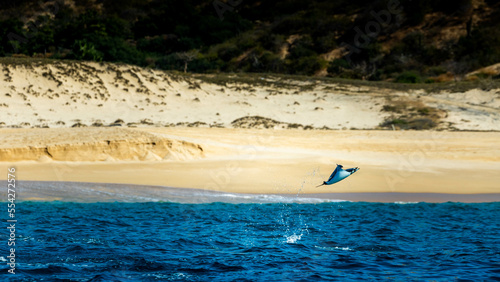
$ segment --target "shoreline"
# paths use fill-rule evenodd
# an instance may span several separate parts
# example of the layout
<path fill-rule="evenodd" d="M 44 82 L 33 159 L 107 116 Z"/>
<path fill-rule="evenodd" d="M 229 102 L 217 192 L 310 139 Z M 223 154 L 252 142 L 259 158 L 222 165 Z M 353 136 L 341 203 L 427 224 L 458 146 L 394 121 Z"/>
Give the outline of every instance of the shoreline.
<path fill-rule="evenodd" d="M 350 192 L 340 193 L 314 193 L 282 194 L 257 194 L 226 192 L 191 188 L 181 188 L 162 186 L 139 185 L 107 183 L 72 182 L 36 181 L 21 181 L 18 188 L 19 193 L 16 202 L 51 202 L 56 201 L 85 203 L 102 202 L 160 202 L 183 203 L 214 203 L 218 202 L 235 204 L 244 203 L 302 203 L 300 204 L 335 202 L 362 202 L 408 204 L 423 203 L 444 203 L 448 202 L 465 203 L 487 203 L 500 202 L 500 193 L 459 194 L 447 193 L 416 193 L 392 192 L 354 193 Z M 1 180 L 0 185 L 5 186 L 8 182 Z"/>
<path fill-rule="evenodd" d="M 33 160 L 13 161 L 3 160 L 0 164 L 0 171 L 7 171 L 7 167 L 16 166 L 18 180 L 45 181 L 64 181 L 148 185 L 203 189 L 235 193 L 266 194 L 329 193 L 333 191 L 341 193 L 366 193 L 383 192 L 471 194 L 500 193 L 500 148 L 496 146 L 500 133 L 490 132 L 481 133 L 416 131 L 319 131 L 205 128 L 147 128 L 114 130 L 82 128 L 75 129 L 23 129 L 16 131 L 18 135 L 6 134 L 6 130 L 0 130 L 0 154 L 15 159 L 24 158 L 20 152 L 26 151 Z M 328 178 L 337 162 L 347 167 L 361 167 L 360 172 L 332 186 L 315 187 Z M 41 155 L 31 155 L 33 142 L 48 146 L 37 149 Z M 35 134 L 39 140 L 31 141 L 27 137 Z M 78 136 L 93 136 L 90 141 Z M 0 180 L 5 180 L 7 175 L 0 173 Z M 165 144 L 160 149 L 158 144 Z"/>

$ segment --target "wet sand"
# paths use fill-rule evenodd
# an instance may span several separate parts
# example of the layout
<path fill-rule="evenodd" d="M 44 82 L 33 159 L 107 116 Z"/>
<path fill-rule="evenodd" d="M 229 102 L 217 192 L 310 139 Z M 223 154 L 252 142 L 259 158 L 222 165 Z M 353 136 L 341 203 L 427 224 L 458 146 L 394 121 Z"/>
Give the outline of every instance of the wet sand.
<path fill-rule="evenodd" d="M 407 204 L 422 202 L 433 203 L 456 202 L 470 203 L 493 202 L 500 202 L 500 193 L 492 194 L 457 194 L 435 193 L 398 193 L 394 192 L 384 193 L 327 193 L 305 194 L 301 193 L 293 194 L 262 194 L 234 193 L 214 191 L 200 189 L 180 188 L 161 186 L 78 182 L 23 181 L 19 185 L 16 195 L 17 201 L 55 201 L 78 202 L 161 202 L 190 203 L 210 203 L 214 202 L 237 203 L 313 203 L 350 201 L 355 202 L 373 202 Z M 0 185 L 7 186 L 7 181 L 0 181 Z M 2 196 L 6 196 L 3 190 Z"/>

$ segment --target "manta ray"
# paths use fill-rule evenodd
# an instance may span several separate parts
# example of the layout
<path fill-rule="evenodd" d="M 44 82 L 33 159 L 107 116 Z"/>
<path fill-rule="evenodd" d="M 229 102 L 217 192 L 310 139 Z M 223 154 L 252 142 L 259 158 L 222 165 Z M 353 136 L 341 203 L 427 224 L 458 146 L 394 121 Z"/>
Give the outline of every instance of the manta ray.
<path fill-rule="evenodd" d="M 336 168 L 335 169 L 332 173 L 327 181 L 324 181 L 321 185 L 315 186 L 318 187 L 325 185 L 330 185 L 338 182 L 346 178 L 354 173 L 359 170 L 359 167 L 352 168 L 346 169 L 344 170 L 342 165 L 337 164 Z"/>

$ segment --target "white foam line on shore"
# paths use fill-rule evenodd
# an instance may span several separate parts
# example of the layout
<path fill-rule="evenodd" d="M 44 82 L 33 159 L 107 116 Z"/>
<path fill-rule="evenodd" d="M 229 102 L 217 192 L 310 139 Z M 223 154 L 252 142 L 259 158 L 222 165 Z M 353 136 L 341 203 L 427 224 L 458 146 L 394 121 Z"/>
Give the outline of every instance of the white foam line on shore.
<path fill-rule="evenodd" d="M 296 195 L 254 194 L 233 193 L 194 189 L 188 189 L 157 186 L 148 186 L 121 184 L 89 183 L 75 182 L 54 182 L 32 181 L 25 181 L 22 188 L 23 192 L 19 200 L 34 198 L 42 199 L 59 199 L 63 201 L 86 202 L 108 202 L 112 201 L 127 202 L 160 202 L 158 201 L 181 203 L 213 203 L 218 202 L 239 204 L 237 203 L 314 203 L 337 202 L 343 202 L 343 200 L 331 199 L 316 197 L 302 197 Z"/>

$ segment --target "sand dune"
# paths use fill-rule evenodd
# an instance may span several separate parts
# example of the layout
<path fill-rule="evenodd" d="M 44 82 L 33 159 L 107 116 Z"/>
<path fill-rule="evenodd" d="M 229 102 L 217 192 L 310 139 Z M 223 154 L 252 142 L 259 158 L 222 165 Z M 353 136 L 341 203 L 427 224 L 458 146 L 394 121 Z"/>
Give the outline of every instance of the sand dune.
<path fill-rule="evenodd" d="M 103 126 L 144 127 L 158 126 L 217 127 L 291 128 L 308 129 L 376 129 L 387 119 L 402 119 L 415 114 L 421 115 L 434 109 L 440 112 L 437 129 L 500 130 L 500 102 L 498 90 L 473 90 L 462 93 L 445 92 L 429 93 L 422 90 L 399 91 L 368 86 L 356 86 L 311 78 L 294 79 L 280 76 L 266 75 L 245 81 L 236 75 L 225 75 L 222 80 L 218 75 L 189 75 L 120 64 L 64 61 L 20 61 L 16 63 L 0 61 L 0 127 L 20 128 L 43 127 L 57 128 L 64 127 Z M 390 106 L 401 101 L 405 103 L 406 110 L 384 111 L 384 106 Z M 427 108 L 420 111 L 415 105 Z"/>

